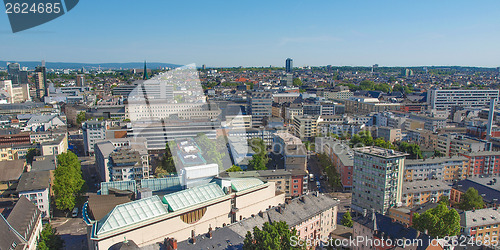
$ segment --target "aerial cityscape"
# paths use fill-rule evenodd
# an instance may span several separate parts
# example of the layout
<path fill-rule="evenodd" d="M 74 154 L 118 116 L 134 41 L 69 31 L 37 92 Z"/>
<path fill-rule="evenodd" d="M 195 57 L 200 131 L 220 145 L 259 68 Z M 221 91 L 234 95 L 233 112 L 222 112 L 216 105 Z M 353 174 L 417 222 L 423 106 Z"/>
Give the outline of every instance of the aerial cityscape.
<path fill-rule="evenodd" d="M 463 2 L 382 3 L 366 2 L 364 8 L 353 3 L 300 2 L 255 4 L 218 2 L 193 4 L 156 2 L 152 4 L 124 3 L 118 7 L 106 2 L 97 9 L 88 2 L 75 2 L 59 19 L 15 33 L 1 32 L 0 83 L 0 250 L 37 249 L 145 249 L 360 249 L 447 249 L 500 249 L 500 95 L 499 2 L 492 1 L 482 4 Z M 96 16 L 82 24 L 90 11 Z M 0 25 L 8 29 L 7 14 Z"/>

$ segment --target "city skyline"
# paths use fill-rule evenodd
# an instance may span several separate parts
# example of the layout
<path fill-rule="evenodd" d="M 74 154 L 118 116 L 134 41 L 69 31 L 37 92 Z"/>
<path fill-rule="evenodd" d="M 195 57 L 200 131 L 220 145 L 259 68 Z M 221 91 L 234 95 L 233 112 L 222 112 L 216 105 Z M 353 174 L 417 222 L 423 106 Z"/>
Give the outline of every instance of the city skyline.
<path fill-rule="evenodd" d="M 296 2 L 251 3 L 201 2 L 195 9 L 191 3 L 169 3 L 153 1 L 149 4 L 129 2 L 81 2 L 81 3 L 70 12 L 60 18 L 30 30 L 14 34 L 9 29 L 7 15 L 0 19 L 3 55 L 2 60 L 21 61 L 84 62 L 89 63 L 150 61 L 179 64 L 195 63 L 200 66 L 204 64 L 208 67 L 267 66 L 283 67 L 285 58 L 293 58 L 295 67 L 328 65 L 345 66 L 369 66 L 376 64 L 383 66 L 464 66 L 499 67 L 500 49 L 496 44 L 500 37 L 494 30 L 499 30 L 498 13 L 500 2 L 488 1 L 480 5 L 463 1 L 404 3 L 393 1 L 383 3 L 319 2 L 312 4 Z"/>

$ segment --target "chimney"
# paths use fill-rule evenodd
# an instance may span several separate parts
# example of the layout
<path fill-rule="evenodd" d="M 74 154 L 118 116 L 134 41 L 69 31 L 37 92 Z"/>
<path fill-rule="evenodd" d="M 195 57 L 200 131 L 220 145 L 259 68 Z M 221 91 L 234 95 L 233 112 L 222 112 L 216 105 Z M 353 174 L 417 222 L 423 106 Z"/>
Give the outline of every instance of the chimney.
<path fill-rule="evenodd" d="M 210 238 L 211 240 L 212 236 L 212 229 L 213 228 L 209 227 L 208 234 L 208 238 Z"/>
<path fill-rule="evenodd" d="M 282 207 L 280 206 L 278 206 L 278 211 L 281 215 L 282 213 Z"/>
<path fill-rule="evenodd" d="M 192 244 L 196 244 L 195 232 L 193 229 L 191 234 Z"/>
<path fill-rule="evenodd" d="M 165 241 L 167 243 L 165 243 L 167 250 L 177 250 L 177 240 L 174 238 L 166 238 Z"/>
<path fill-rule="evenodd" d="M 263 217 L 263 212 L 262 211 L 258 211 L 260 212 L 258 213 L 260 217 Z"/>

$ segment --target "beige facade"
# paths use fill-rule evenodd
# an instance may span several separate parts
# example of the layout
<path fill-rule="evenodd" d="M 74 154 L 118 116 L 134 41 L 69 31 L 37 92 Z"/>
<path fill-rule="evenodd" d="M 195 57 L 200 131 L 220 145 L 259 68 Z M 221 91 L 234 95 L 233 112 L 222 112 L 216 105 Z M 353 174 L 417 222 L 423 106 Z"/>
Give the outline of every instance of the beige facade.
<path fill-rule="evenodd" d="M 386 127 L 378 127 L 377 132 L 377 137 L 380 138 L 380 137 L 384 139 L 386 141 L 392 142 L 399 141 L 402 139 L 401 129 L 392 128 Z"/>
<path fill-rule="evenodd" d="M 176 239 L 179 242 L 190 238 L 192 234 L 197 235 L 208 233 L 209 228 L 215 229 L 226 226 L 232 223 L 252 216 L 272 206 L 284 203 L 285 197 L 284 193 L 276 193 L 274 182 L 267 182 L 251 187 L 241 191 L 230 192 L 226 191 L 224 195 L 217 198 L 208 200 L 177 211 L 171 211 L 163 213 L 155 217 L 128 225 L 122 226 L 110 231 L 100 234 L 96 232 L 99 228 L 101 221 L 90 224 L 88 228 L 89 249 L 107 249 L 116 243 L 123 242 L 124 238 L 132 240 L 140 247 L 153 244 L 157 242 L 162 242 L 167 237 Z M 198 214 L 197 218 L 186 223 L 186 217 L 191 218 L 193 213 Z M 157 195 L 150 198 L 156 199 Z M 161 206 L 157 201 L 156 206 Z"/>

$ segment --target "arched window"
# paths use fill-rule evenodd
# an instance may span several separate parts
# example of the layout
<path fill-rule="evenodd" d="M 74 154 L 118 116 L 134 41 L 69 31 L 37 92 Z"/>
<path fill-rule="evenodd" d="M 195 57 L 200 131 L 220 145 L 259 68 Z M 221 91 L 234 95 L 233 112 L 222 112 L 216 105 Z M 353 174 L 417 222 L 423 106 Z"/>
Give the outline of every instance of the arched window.
<path fill-rule="evenodd" d="M 192 224 L 197 222 L 202 218 L 208 208 L 204 207 L 187 213 L 180 216 L 181 220 L 186 223 L 188 224 Z"/>

